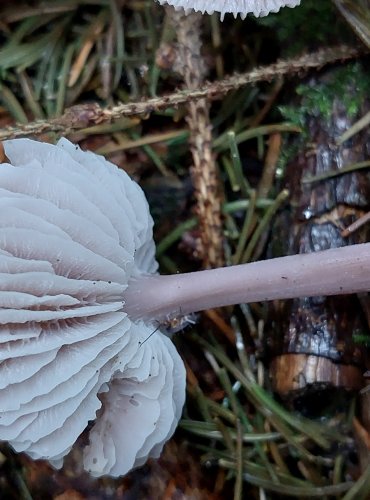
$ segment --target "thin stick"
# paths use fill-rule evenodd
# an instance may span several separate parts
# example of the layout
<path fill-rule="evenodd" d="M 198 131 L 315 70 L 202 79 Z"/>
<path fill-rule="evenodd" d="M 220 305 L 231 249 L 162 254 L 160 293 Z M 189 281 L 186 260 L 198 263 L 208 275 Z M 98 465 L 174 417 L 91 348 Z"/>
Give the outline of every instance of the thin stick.
<path fill-rule="evenodd" d="M 327 48 L 289 60 L 281 61 L 265 67 L 258 68 L 246 73 L 234 75 L 221 80 L 207 84 L 196 90 L 182 90 L 168 95 L 131 103 L 118 105 L 111 108 L 103 108 L 96 104 L 77 105 L 66 110 L 65 114 L 60 117 L 50 120 L 41 120 L 18 126 L 6 128 L 0 132 L 0 140 L 30 135 L 35 135 L 48 132 L 57 132 L 66 134 L 73 130 L 79 129 L 128 116 L 147 115 L 154 112 L 205 98 L 210 99 L 220 99 L 229 92 L 240 88 L 246 85 L 264 81 L 269 81 L 285 75 L 296 75 L 311 69 L 318 69 L 329 64 L 358 57 L 367 52 L 362 48 L 355 48 L 341 45 L 333 48 Z"/>
<path fill-rule="evenodd" d="M 206 98 L 195 101 L 190 101 L 187 107 L 187 115 L 186 120 L 189 128 L 190 138 L 190 146 L 193 162 L 190 170 L 196 203 L 196 212 L 199 222 L 199 237 L 197 241 L 197 251 L 201 256 L 204 268 L 218 267 L 224 264 L 223 251 L 223 236 L 221 218 L 221 199 L 217 167 L 212 151 L 212 130 L 209 112 L 209 102 Z M 182 12 L 177 12 L 172 7 L 167 9 L 167 14 L 171 18 L 173 26 L 177 34 L 177 57 L 180 62 L 177 70 L 181 75 L 188 90 L 197 90 L 204 82 L 205 66 L 201 52 L 201 29 L 202 17 L 200 13 L 193 13 L 186 15 Z"/>
<path fill-rule="evenodd" d="M 348 237 L 351 234 L 356 231 L 370 220 L 370 212 L 367 212 L 367 213 L 360 217 L 341 232 L 341 236 L 344 238 Z"/>

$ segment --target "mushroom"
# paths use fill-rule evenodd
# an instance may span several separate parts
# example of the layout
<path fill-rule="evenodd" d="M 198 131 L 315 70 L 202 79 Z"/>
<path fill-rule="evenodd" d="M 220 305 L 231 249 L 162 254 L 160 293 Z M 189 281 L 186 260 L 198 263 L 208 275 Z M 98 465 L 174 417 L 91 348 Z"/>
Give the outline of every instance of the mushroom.
<path fill-rule="evenodd" d="M 172 6 L 177 10 L 181 8 L 188 12 L 192 10 L 203 13 L 212 14 L 219 11 L 222 19 L 226 13 L 232 13 L 236 18 L 239 13 L 243 20 L 250 13 L 257 17 L 261 17 L 266 16 L 270 13 L 279 11 L 283 7 L 295 7 L 299 5 L 302 0 L 158 0 L 161 5 L 166 3 Z"/>
<path fill-rule="evenodd" d="M 8 441 L 16 451 L 24 451 L 31 457 L 48 459 L 54 466 L 61 467 L 64 457 L 90 421 L 97 419 L 89 433 L 90 443 L 84 450 L 84 467 L 94 476 L 106 475 L 119 476 L 144 463 L 149 456 L 158 457 L 165 442 L 173 433 L 181 414 L 185 395 L 185 373 L 183 363 L 171 341 L 158 330 L 150 342 L 143 343 L 156 327 L 151 321 L 131 321 L 124 310 L 122 297 L 130 277 L 156 272 L 155 249 L 152 237 L 152 220 L 143 191 L 127 174 L 95 154 L 85 153 L 63 138 L 55 146 L 25 139 L 4 142 L 5 152 L 12 164 L 0 164 L 0 439 Z"/>
<path fill-rule="evenodd" d="M 119 476 L 144 463 L 148 457 L 158 457 L 165 442 L 173 433 L 181 414 L 185 392 L 185 372 L 183 364 L 170 339 L 158 329 L 158 321 L 208 308 L 238 303 L 315 295 L 354 293 L 370 290 L 370 243 L 303 255 L 298 255 L 224 268 L 170 276 L 158 276 L 152 232 L 153 223 L 143 191 L 127 174 L 96 154 L 84 151 L 63 138 L 55 146 L 27 139 L 17 139 L 4 142 L 6 156 L 11 162 L 0 166 L 0 439 L 9 442 L 16 451 L 23 451 L 33 458 L 43 458 L 60 468 L 64 457 L 90 421 L 96 420 L 89 432 L 89 444 L 84 451 L 84 467 L 94 476 L 106 475 Z"/>

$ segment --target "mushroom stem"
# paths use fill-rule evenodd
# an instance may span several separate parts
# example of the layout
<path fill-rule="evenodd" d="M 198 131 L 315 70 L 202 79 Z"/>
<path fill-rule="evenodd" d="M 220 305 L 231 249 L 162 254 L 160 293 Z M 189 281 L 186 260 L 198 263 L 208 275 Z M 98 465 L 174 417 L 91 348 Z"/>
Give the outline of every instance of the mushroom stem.
<path fill-rule="evenodd" d="M 131 280 L 124 295 L 125 309 L 129 316 L 136 318 L 164 320 L 180 314 L 184 315 L 201 310 L 235 304 L 310 296 L 335 295 L 363 292 L 370 290 L 370 243 L 366 243 L 306 254 L 293 255 L 241 265 L 168 276 L 152 275 L 144 275 Z"/>

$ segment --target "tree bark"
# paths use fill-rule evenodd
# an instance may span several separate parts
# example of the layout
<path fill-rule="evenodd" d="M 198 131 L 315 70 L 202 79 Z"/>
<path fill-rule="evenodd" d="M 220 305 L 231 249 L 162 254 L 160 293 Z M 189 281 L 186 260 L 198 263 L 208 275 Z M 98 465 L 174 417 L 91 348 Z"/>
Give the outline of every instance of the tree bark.
<path fill-rule="evenodd" d="M 302 96 L 297 105 L 304 125 L 305 139 L 300 141 L 298 154 L 288 165 L 285 178 L 286 186 L 291 194 L 289 213 L 282 216 L 274 231 L 277 236 L 272 246 L 272 255 L 303 253 L 309 253 L 369 241 L 369 226 L 365 226 L 347 237 L 343 236 L 343 230 L 369 210 L 370 196 L 370 179 L 368 170 L 360 170 L 314 182 L 315 176 L 339 170 L 346 166 L 366 160 L 370 135 L 368 130 L 362 130 L 340 145 L 337 139 L 370 109 L 369 102 L 358 95 L 357 80 L 363 77 L 363 71 L 357 64 L 343 69 L 327 71 L 311 79 L 300 91 Z M 362 335 L 370 332 L 358 296 L 345 296 L 301 298 L 288 301 L 276 301 L 274 305 L 274 330 L 268 341 L 268 351 L 272 359 L 270 369 L 274 389 L 282 395 L 294 398 L 325 389 L 341 388 L 349 390 L 356 390 L 362 387 L 365 364 L 365 348 L 354 339 L 356 334 Z M 283 241 L 287 241 L 288 249 L 280 248 Z"/>

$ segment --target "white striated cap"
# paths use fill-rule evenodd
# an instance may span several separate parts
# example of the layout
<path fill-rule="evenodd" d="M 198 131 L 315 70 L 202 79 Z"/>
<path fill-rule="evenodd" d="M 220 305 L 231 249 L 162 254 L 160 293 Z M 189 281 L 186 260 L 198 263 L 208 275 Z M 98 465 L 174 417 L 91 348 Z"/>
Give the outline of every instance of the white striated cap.
<path fill-rule="evenodd" d="M 220 12 L 222 21 L 226 13 L 232 13 L 236 18 L 238 14 L 244 19 L 248 14 L 252 14 L 257 17 L 267 16 L 269 13 L 278 12 L 283 7 L 295 7 L 299 5 L 301 0 L 158 0 L 160 4 L 168 4 L 172 6 L 177 10 L 183 8 L 187 12 L 193 11 L 211 14 L 215 12 Z"/>
<path fill-rule="evenodd" d="M 172 434 L 180 417 L 185 395 L 185 373 L 183 364 L 171 341 L 159 331 L 143 344 L 156 327 L 141 321 L 132 322 L 125 312 L 122 296 L 130 277 L 157 271 L 152 233 L 153 223 L 143 191 L 128 175 L 100 156 L 82 151 L 64 138 L 55 146 L 27 139 L 4 141 L 5 153 L 12 164 L 0 164 L 0 440 L 8 441 L 16 451 L 23 451 L 35 459 L 47 459 L 58 468 L 89 421 L 96 421 L 89 434 L 90 442 L 84 452 L 84 467 L 95 476 L 107 475 L 118 476 L 145 462 L 148 457 L 158 457 L 164 443 Z"/>

